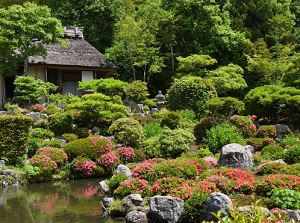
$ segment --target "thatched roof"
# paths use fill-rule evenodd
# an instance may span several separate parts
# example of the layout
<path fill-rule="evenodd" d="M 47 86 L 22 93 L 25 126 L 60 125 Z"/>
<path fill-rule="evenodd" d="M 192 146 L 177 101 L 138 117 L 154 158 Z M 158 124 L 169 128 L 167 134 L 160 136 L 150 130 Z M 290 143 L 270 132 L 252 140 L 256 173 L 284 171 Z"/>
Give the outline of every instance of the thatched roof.
<path fill-rule="evenodd" d="M 42 56 L 33 56 L 29 57 L 29 64 L 43 65 L 64 66 L 70 66 L 85 67 L 90 69 L 94 69 L 98 70 L 102 68 L 107 69 L 111 69 L 115 70 L 117 67 L 111 62 L 105 59 L 103 55 L 99 51 L 86 41 L 83 38 L 82 32 L 79 32 L 79 36 L 77 29 L 73 31 L 65 28 L 65 32 L 64 39 L 69 40 L 69 44 L 65 49 L 59 44 L 46 45 L 45 48 L 47 52 L 47 56 L 45 58 Z M 76 33 L 76 35 L 73 34 Z"/>

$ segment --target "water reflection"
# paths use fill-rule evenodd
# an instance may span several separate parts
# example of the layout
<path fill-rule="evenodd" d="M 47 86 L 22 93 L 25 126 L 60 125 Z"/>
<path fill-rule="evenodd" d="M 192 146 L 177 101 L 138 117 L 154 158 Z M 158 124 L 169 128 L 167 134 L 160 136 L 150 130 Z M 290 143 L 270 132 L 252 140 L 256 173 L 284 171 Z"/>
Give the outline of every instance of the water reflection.
<path fill-rule="evenodd" d="M 78 223 L 98 223 L 113 222 L 102 217 L 103 212 L 100 203 L 101 194 L 99 190 L 99 179 L 80 180 L 63 181 L 35 184 L 22 187 L 14 187 L 0 188 L 0 223 L 53 223 L 69 223 L 67 222 Z"/>

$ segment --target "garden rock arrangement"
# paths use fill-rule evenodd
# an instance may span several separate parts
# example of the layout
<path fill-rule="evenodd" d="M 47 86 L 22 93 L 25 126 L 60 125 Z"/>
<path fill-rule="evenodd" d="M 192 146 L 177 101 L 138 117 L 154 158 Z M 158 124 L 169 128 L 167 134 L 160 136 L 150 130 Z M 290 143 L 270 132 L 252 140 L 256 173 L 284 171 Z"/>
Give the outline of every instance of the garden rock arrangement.
<path fill-rule="evenodd" d="M 4 160 L 0 160 L 0 186 L 18 186 L 24 183 L 25 179 L 24 180 L 24 175 L 21 174 L 16 172 L 15 170 L 7 168 L 6 170 L 5 166 L 5 162 Z"/>

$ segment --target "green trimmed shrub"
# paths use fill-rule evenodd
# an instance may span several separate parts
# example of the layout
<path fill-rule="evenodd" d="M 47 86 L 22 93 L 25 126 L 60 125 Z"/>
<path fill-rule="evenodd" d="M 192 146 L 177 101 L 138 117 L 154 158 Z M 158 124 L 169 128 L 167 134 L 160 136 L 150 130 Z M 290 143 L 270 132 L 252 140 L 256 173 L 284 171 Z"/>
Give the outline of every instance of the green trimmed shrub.
<path fill-rule="evenodd" d="M 284 157 L 284 151 L 282 147 L 278 146 L 275 146 L 271 145 L 269 146 L 265 146 L 261 151 L 261 155 L 264 159 L 275 160 L 280 159 Z"/>
<path fill-rule="evenodd" d="M 27 146 L 29 135 L 30 128 L 34 121 L 31 118 L 23 116 L 0 116 L 0 157 L 7 159 L 8 163 L 13 165 L 21 163 L 23 158 L 27 153 Z"/>
<path fill-rule="evenodd" d="M 55 133 L 55 135 L 61 135 L 65 133 L 69 133 L 73 131 L 73 129 L 72 125 L 74 121 L 74 119 L 73 112 L 69 111 L 65 111 L 67 112 L 60 112 L 56 113 L 52 116 L 49 117 L 48 120 L 47 126 L 51 131 Z"/>
<path fill-rule="evenodd" d="M 62 142 L 58 139 L 52 139 L 49 141 L 45 141 L 42 143 L 43 147 L 49 147 L 62 148 Z"/>
<path fill-rule="evenodd" d="M 180 110 L 179 113 L 182 119 L 183 120 L 187 122 L 191 122 L 192 123 L 196 122 L 197 118 L 196 120 L 196 115 L 194 111 L 189 109 L 183 109 L 185 110 Z"/>
<path fill-rule="evenodd" d="M 167 93 L 167 97 L 168 107 L 172 110 L 178 110 L 189 109 L 194 111 L 197 117 L 201 117 L 205 112 L 204 110 L 205 102 L 209 99 L 216 97 L 217 93 L 213 85 L 209 81 L 204 79 L 200 77 L 190 76 L 186 76 L 188 77 L 183 77 L 174 81 Z"/>
<path fill-rule="evenodd" d="M 36 138 L 30 137 L 28 141 L 27 148 L 28 153 L 27 154 L 28 158 L 30 158 L 35 154 L 38 149 L 42 147 L 43 143 L 43 140 L 39 138 Z"/>
<path fill-rule="evenodd" d="M 69 162 L 70 162 L 77 157 L 82 156 L 88 157 L 94 161 L 95 161 L 99 158 L 104 154 L 111 151 L 113 146 L 112 142 L 108 139 L 104 137 L 100 136 L 94 136 L 82 139 L 77 139 L 68 143 L 64 148 L 64 150 L 68 156 Z"/>
<path fill-rule="evenodd" d="M 128 100 L 134 101 L 139 104 L 143 103 L 143 101 L 145 101 L 150 94 L 149 94 L 147 86 L 147 83 L 139 80 L 136 80 L 124 87 L 126 98 Z"/>
<path fill-rule="evenodd" d="M 62 137 L 65 141 L 66 140 L 67 143 L 75 140 L 79 138 L 78 137 L 76 134 L 72 133 L 66 133 L 62 135 Z"/>
<path fill-rule="evenodd" d="M 256 174 L 258 175 L 262 175 L 279 174 L 288 174 L 292 175 L 293 174 L 290 168 L 290 166 L 285 163 L 274 162 L 270 163 L 268 162 L 266 163 L 265 163 L 256 170 Z"/>
<path fill-rule="evenodd" d="M 170 130 L 172 129 L 165 128 L 159 136 L 159 141 L 158 139 L 159 146 L 159 150 L 161 154 L 162 157 L 166 158 L 168 157 L 175 158 L 179 156 L 183 153 L 189 151 L 190 147 L 190 143 L 194 141 L 196 139 L 195 138 L 191 132 L 187 131 L 184 129 L 178 129 Z"/>
<path fill-rule="evenodd" d="M 206 145 L 210 151 L 214 154 L 218 153 L 221 151 L 222 147 L 228 144 L 233 143 L 237 143 L 241 145 L 245 145 L 245 142 L 239 130 L 234 126 L 225 123 L 211 128 L 208 132 L 207 130 L 207 135 L 203 140 Z"/>
<path fill-rule="evenodd" d="M 280 145 L 285 149 L 287 149 L 291 147 L 296 144 L 300 144 L 300 140 L 298 136 L 294 134 L 290 134 L 286 135 L 280 142 Z"/>
<path fill-rule="evenodd" d="M 171 129 L 174 129 L 178 127 L 181 119 L 181 117 L 177 112 L 173 111 L 169 111 L 165 112 L 162 116 L 160 124 L 161 128 L 162 127 L 166 126 Z"/>
<path fill-rule="evenodd" d="M 51 131 L 47 129 L 39 128 L 34 128 L 33 130 L 32 128 L 31 135 L 32 137 L 37 138 L 44 139 L 48 139 L 46 138 L 51 139 L 53 136 L 54 138 L 54 133 Z"/>
<path fill-rule="evenodd" d="M 128 179 L 128 177 L 126 175 L 122 174 L 118 174 L 111 177 L 111 178 L 105 181 L 106 183 L 109 187 L 110 191 L 112 191 L 112 192 L 117 188 L 118 188 L 121 182 L 123 182 L 123 181 Z"/>
<path fill-rule="evenodd" d="M 151 137 L 159 135 L 162 131 L 162 129 L 160 125 L 161 124 L 152 123 L 148 123 L 150 124 L 146 124 L 143 126 L 145 134 L 146 139 L 151 138 Z"/>
<path fill-rule="evenodd" d="M 256 127 L 251 118 L 247 116 L 241 116 L 235 115 L 230 118 L 230 124 L 231 124 L 237 127 L 241 132 L 244 137 L 250 137 L 255 133 L 256 129 Z"/>
<path fill-rule="evenodd" d="M 109 128 L 109 132 L 114 135 L 117 141 L 125 145 L 126 146 L 130 146 L 134 148 L 139 148 L 141 145 L 145 137 L 144 130 L 141 124 L 136 120 L 132 118 L 120 118 L 113 122 L 111 126 Z"/>
<path fill-rule="evenodd" d="M 298 163 L 300 162 L 300 144 L 297 144 L 293 146 L 286 150 L 284 156 L 284 161 L 289 164 L 293 164 Z"/>

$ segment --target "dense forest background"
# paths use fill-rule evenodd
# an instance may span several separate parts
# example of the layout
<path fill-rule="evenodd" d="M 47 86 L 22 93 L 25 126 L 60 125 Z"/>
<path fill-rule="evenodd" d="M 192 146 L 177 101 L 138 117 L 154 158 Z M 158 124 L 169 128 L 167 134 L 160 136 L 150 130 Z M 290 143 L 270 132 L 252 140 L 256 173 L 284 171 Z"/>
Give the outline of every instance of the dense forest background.
<path fill-rule="evenodd" d="M 153 97 L 159 89 L 165 93 L 175 78 L 191 75 L 207 78 L 218 78 L 219 85 L 225 84 L 230 80 L 238 80 L 230 84 L 232 89 L 218 92 L 219 96 L 225 97 L 232 96 L 242 99 L 250 89 L 268 85 L 275 85 L 283 87 L 293 87 L 300 88 L 300 52 L 300 0 L 166 0 L 83 0 L 79 1 L 71 0 L 60 1 L 54 0 L 42 0 L 40 1 L 30 1 L 40 5 L 45 5 L 51 8 L 52 15 L 60 20 L 64 26 L 79 26 L 84 28 L 84 38 L 120 68 L 114 77 L 124 81 L 141 80 L 148 83 L 148 89 Z M 0 7 L 4 8 L 16 4 L 21 4 L 25 1 L 15 0 L 0 0 Z"/>

